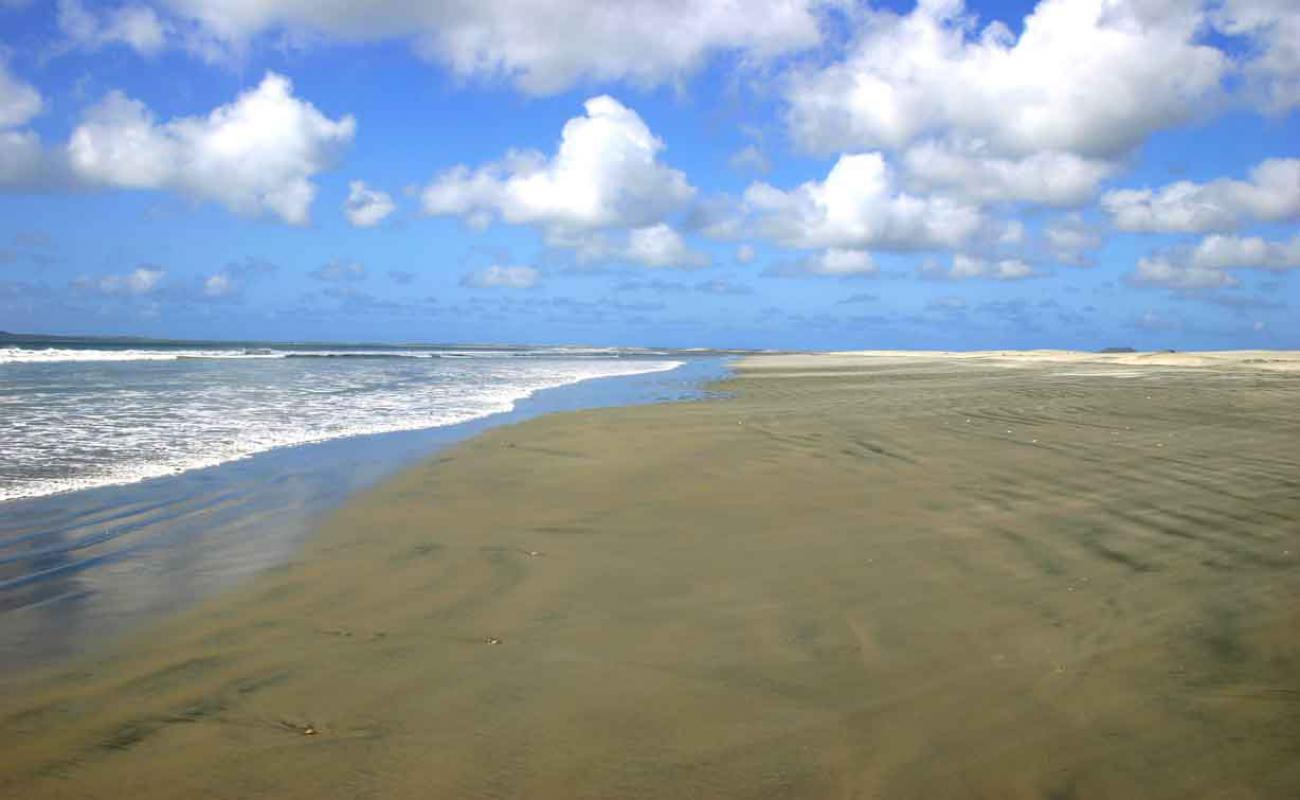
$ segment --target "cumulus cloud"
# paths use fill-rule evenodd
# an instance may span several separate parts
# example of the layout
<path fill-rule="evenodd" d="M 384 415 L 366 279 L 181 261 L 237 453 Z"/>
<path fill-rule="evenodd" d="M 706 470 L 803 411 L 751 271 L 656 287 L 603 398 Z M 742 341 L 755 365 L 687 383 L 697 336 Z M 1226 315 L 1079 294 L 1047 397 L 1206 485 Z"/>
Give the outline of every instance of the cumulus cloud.
<path fill-rule="evenodd" d="M 585 101 L 585 114 L 566 121 L 556 153 L 549 159 L 537 151 L 514 151 L 501 161 L 475 169 L 459 166 L 441 175 L 423 191 L 423 211 L 432 215 L 458 215 L 479 226 L 497 217 L 514 224 L 533 224 L 557 233 L 619 227 L 644 227 L 658 223 L 689 201 L 695 193 L 683 173 L 659 162 L 658 155 L 665 147 L 636 112 L 608 96 L 598 96 Z"/>
<path fill-rule="evenodd" d="M 743 212 L 752 222 L 754 231 L 784 246 L 811 249 L 829 248 L 907 250 L 955 247 L 977 233 L 983 222 L 979 209 L 967 202 L 942 196 L 919 196 L 900 191 L 892 171 L 880 153 L 841 155 L 824 180 L 807 182 L 787 192 L 761 182 L 752 184 L 743 195 Z"/>
<path fill-rule="evenodd" d="M 0 129 L 15 128 L 24 125 L 41 112 L 44 105 L 42 96 L 34 87 L 12 75 L 4 61 L 0 59 Z"/>
<path fill-rule="evenodd" d="M 1140 259 L 1131 279 L 1134 283 L 1158 286 L 1167 288 L 1192 290 L 1225 287 L 1237 285 L 1238 280 L 1223 270 L 1200 267 L 1179 261 L 1168 255 L 1156 255 Z"/>
<path fill-rule="evenodd" d="M 792 277 L 806 275 L 847 278 L 872 276 L 878 273 L 878 268 L 870 254 L 866 251 L 840 248 L 831 248 L 795 261 L 779 264 L 767 270 L 765 274 L 783 277 Z"/>
<path fill-rule="evenodd" d="M 203 278 L 200 290 L 202 296 L 209 299 L 231 299 L 240 297 L 249 282 L 260 276 L 275 272 L 277 268 L 274 264 L 255 258 L 249 258 L 242 261 L 229 263 L 218 271 Z"/>
<path fill-rule="evenodd" d="M 59 0 L 57 12 L 57 25 L 70 46 L 93 50 L 112 44 L 123 44 L 144 55 L 152 55 L 162 50 L 166 43 L 165 26 L 153 9 L 145 5 L 127 4 L 94 12 L 90 10 L 79 0 Z"/>
<path fill-rule="evenodd" d="M 372 227 L 378 225 L 396 209 L 396 204 L 388 193 L 368 188 L 364 181 L 354 180 L 349 183 L 349 194 L 345 204 L 345 214 L 349 222 L 355 227 Z"/>
<path fill-rule="evenodd" d="M 708 260 L 705 255 L 691 249 L 680 234 L 666 223 L 660 223 L 655 225 L 629 230 L 627 245 L 623 252 L 624 257 L 643 265 L 651 267 L 699 267 L 707 265 Z"/>
<path fill-rule="evenodd" d="M 87 113 L 84 120 L 73 132 L 66 149 L 69 166 L 79 179 L 91 185 L 117 188 L 171 190 L 202 200 L 213 200 L 238 213 L 249 215 L 272 214 L 293 225 L 307 224 L 317 188 L 311 178 L 331 166 L 356 133 L 352 116 L 331 120 L 309 103 L 295 97 L 289 79 L 269 72 L 259 85 L 204 117 L 183 117 L 159 124 L 143 104 L 114 91 Z"/>
<path fill-rule="evenodd" d="M 740 198 L 730 194 L 719 193 L 697 199 L 689 208 L 684 218 L 683 225 L 687 230 L 713 239 L 732 240 L 743 238 L 750 233 L 745 227 L 744 208 Z"/>
<path fill-rule="evenodd" d="M 1130 279 L 1134 283 L 1188 290 L 1219 288 L 1238 285 L 1239 281 L 1230 271 L 1244 269 L 1278 272 L 1300 268 L 1300 234 L 1284 241 L 1272 241 L 1261 238 L 1217 234 L 1206 237 L 1193 247 L 1181 247 L 1154 254 L 1140 260 Z"/>
<path fill-rule="evenodd" d="M 316 280 L 327 282 L 351 282 L 363 280 L 367 274 L 366 268 L 360 263 L 352 261 L 333 260 L 308 273 L 308 276 Z"/>
<path fill-rule="evenodd" d="M 279 31 L 350 42 L 396 38 L 411 39 L 418 54 L 447 66 L 458 75 L 506 79 L 531 94 L 551 94 L 585 80 L 605 81 L 625 79 L 648 85 L 671 81 L 700 66 L 712 54 L 730 50 L 758 60 L 814 45 L 820 38 L 812 0 L 729 0 L 683 3 L 678 0 L 625 0 L 611 4 L 569 0 L 546 3 L 521 3 L 510 0 L 354 0 L 350 2 L 305 2 L 301 0 L 164 0 L 177 13 L 200 24 L 213 39 L 237 48 L 262 32 Z"/>
<path fill-rule="evenodd" d="M 38 134 L 32 130 L 23 128 L 44 110 L 44 99 L 36 88 L 11 74 L 4 59 L 4 53 L 0 50 L 0 188 L 24 190 L 54 185 L 66 177 L 58 160 L 49 157 Z"/>
<path fill-rule="evenodd" d="M 23 130 L 0 130 L 0 186 L 13 187 L 29 187 L 36 186 L 46 181 L 47 177 L 46 154 L 38 135 L 31 131 Z"/>
<path fill-rule="evenodd" d="M 1077 214 L 1069 214 L 1052 220 L 1043 227 L 1043 235 L 1049 255 L 1058 262 L 1078 266 L 1086 265 L 1088 261 L 1088 254 L 1100 247 L 1102 243 L 1102 238 L 1096 229 Z"/>
<path fill-rule="evenodd" d="M 1269 241 L 1259 237 L 1245 237 L 1225 235 L 1211 235 L 1202 240 L 1191 252 L 1190 263 L 1198 268 L 1213 269 L 1251 268 L 1277 271 L 1300 268 L 1300 234 L 1287 241 Z"/>
<path fill-rule="evenodd" d="M 904 164 L 909 183 L 917 189 L 946 191 L 978 202 L 1023 201 L 1055 206 L 1079 206 L 1089 201 L 1096 194 L 1099 182 L 1115 171 L 1116 167 L 1111 161 L 1084 158 L 1066 151 L 1040 151 L 1027 156 L 1010 158 L 992 156 L 982 145 L 974 144 L 958 147 L 949 142 L 930 140 L 911 146 L 904 155 Z"/>
<path fill-rule="evenodd" d="M 1194 41 L 1204 19 L 1193 4 L 1116 3 L 1105 0 L 1042 0 L 1026 18 L 1018 38 L 1000 21 L 982 27 L 960 0 L 921 0 L 910 14 L 871 12 L 848 58 L 830 66 L 796 74 L 788 86 L 788 124 L 798 144 L 814 152 L 905 146 L 919 138 L 951 131 L 985 142 L 997 154 L 1024 155 L 1045 151 L 1102 159 L 1126 152 L 1152 132 L 1192 118 L 1218 90 L 1230 64 L 1222 52 Z"/>
<path fill-rule="evenodd" d="M 512 266 L 492 265 L 469 273 L 462 277 L 461 285 L 472 288 L 491 288 L 526 289 L 534 287 L 540 279 L 540 271 L 530 266 Z"/>
<path fill-rule="evenodd" d="M 1020 280 L 1037 276 L 1035 270 L 1027 263 L 1018 259 L 991 260 L 958 253 L 954 256 L 950 265 L 946 268 L 937 264 L 930 263 L 923 266 L 921 272 L 924 277 L 935 279 L 955 280 L 988 279 L 1003 281 Z"/>
<path fill-rule="evenodd" d="M 1194 233 L 1233 230 L 1247 220 L 1276 222 L 1300 218 L 1300 158 L 1279 158 L 1263 161 L 1252 169 L 1248 180 L 1222 178 L 1205 183 L 1179 181 L 1158 189 L 1126 189 L 1107 192 L 1101 199 L 1101 205 L 1117 228 L 1131 232 Z"/>
<path fill-rule="evenodd" d="M 629 229 L 621 233 L 602 231 L 572 233 L 568 232 L 552 232 L 547 239 L 549 246 L 573 250 L 579 269 L 606 262 L 621 262 L 655 268 L 695 269 L 709 265 L 709 256 L 690 247 L 683 236 L 666 222 L 652 225 Z"/>
<path fill-rule="evenodd" d="M 690 248 L 680 233 L 665 220 L 692 200 L 695 192 L 683 173 L 660 162 L 659 155 L 665 146 L 636 112 L 608 96 L 599 96 L 585 101 L 585 114 L 566 121 L 556 153 L 550 157 L 535 151 L 512 151 L 503 160 L 474 169 L 461 165 L 442 174 L 422 191 L 423 212 L 432 215 L 458 215 L 477 228 L 496 220 L 539 227 L 551 246 L 574 249 L 582 262 L 617 258 L 652 267 L 689 267 L 706 265 L 708 258 Z"/>
<path fill-rule="evenodd" d="M 1242 69 L 1247 81 L 1247 89 L 1254 95 L 1253 100 L 1267 112 L 1282 113 L 1300 106 L 1300 6 L 1291 0 L 1225 0 L 1212 11 L 1211 19 L 1216 29 L 1231 36 L 1248 37 L 1253 43 Z"/>
<path fill-rule="evenodd" d="M 1005 222 L 1001 231 L 996 234 L 996 241 L 999 245 L 1008 246 L 1020 245 L 1025 241 L 1026 235 L 1024 223 L 1017 219 L 1012 219 Z"/>
<path fill-rule="evenodd" d="M 156 290 L 166 271 L 158 267 L 143 265 L 128 273 L 107 275 L 98 277 L 83 277 L 73 281 L 73 287 L 83 291 L 89 291 L 109 295 L 139 296 L 148 294 Z"/>

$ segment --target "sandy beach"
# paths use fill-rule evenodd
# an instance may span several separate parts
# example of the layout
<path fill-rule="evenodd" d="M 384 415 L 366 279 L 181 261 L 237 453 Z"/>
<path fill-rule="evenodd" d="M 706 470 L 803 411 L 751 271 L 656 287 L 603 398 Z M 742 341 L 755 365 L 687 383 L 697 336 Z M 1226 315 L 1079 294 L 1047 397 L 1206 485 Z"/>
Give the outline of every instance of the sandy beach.
<path fill-rule="evenodd" d="M 16 798 L 1293 798 L 1300 795 L 1300 357 L 1293 353 L 1084 354 L 851 353 L 748 358 L 713 400 L 555 414 L 483 434 L 363 494 L 330 517 L 293 562 L 87 658 L 0 682 L 0 796 Z"/>

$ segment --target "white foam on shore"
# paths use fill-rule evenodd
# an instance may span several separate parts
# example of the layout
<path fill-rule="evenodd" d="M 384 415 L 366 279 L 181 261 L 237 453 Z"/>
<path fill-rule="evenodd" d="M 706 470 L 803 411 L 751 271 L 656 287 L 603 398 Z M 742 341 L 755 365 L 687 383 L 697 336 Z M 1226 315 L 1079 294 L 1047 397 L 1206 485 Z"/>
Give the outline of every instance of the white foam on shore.
<path fill-rule="evenodd" d="M 543 360 L 482 358 L 470 361 L 384 361 L 284 373 L 288 366 L 247 364 L 242 370 L 274 370 L 274 374 L 225 380 L 225 376 L 210 376 L 205 384 L 192 375 L 177 376 L 164 386 L 119 383 L 70 389 L 70 381 L 0 394 L 0 501 L 37 497 L 97 487 L 127 484 L 223 464 L 274 449 L 348 437 L 446 426 L 512 410 L 516 403 L 542 390 L 599 378 L 665 371 L 683 365 L 681 361 L 570 358 Z"/>

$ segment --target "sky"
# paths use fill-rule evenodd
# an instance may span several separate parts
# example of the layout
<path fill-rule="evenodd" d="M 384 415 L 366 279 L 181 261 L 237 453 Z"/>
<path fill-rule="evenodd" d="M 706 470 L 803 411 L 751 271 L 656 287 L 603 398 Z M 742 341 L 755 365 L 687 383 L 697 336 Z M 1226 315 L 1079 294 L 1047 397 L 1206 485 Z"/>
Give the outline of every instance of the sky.
<path fill-rule="evenodd" d="M 531 343 L 764 348 L 1296 348 L 1300 340 L 1300 4 L 1292 0 L 824 0 L 346 0 L 0 0 L 0 331 L 234 339 Z"/>

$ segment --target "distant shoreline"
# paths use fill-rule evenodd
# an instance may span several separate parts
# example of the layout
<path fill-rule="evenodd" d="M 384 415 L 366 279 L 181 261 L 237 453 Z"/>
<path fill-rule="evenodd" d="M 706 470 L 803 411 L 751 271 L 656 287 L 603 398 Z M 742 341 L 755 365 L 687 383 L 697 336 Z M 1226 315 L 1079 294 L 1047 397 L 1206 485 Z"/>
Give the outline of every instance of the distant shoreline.
<path fill-rule="evenodd" d="M 864 350 L 860 351 L 833 351 L 806 355 L 796 354 L 764 356 L 747 362 L 756 365 L 818 364 L 866 365 L 891 359 L 933 359 L 961 363 L 1011 366 L 1089 364 L 1136 367 L 1142 366 L 1266 370 L 1286 372 L 1300 371 L 1300 350 L 1157 351 L 1095 352 L 1060 350 L 914 351 Z"/>
<path fill-rule="evenodd" d="M 792 352 L 755 349 L 713 348 L 691 348 L 644 346 L 598 345 L 572 343 L 497 343 L 330 341 L 317 340 L 205 339 L 185 339 L 120 336 L 57 334 L 31 334 L 0 331 L 0 346 L 62 345 L 115 346 L 125 345 L 175 348 L 184 347 L 206 348 L 241 347 L 369 349 L 408 349 L 529 350 L 543 348 L 583 348 L 615 351 L 683 353 L 698 355 L 742 355 L 763 353 Z"/>

